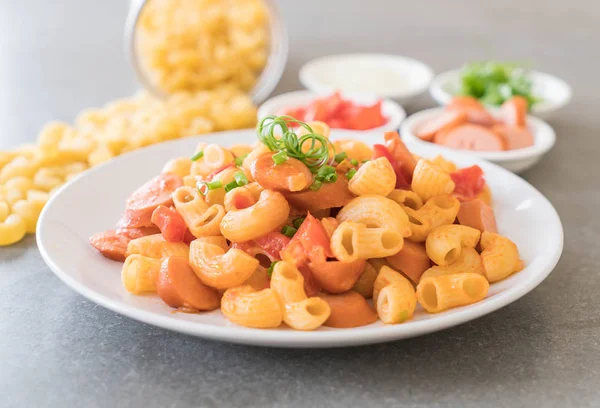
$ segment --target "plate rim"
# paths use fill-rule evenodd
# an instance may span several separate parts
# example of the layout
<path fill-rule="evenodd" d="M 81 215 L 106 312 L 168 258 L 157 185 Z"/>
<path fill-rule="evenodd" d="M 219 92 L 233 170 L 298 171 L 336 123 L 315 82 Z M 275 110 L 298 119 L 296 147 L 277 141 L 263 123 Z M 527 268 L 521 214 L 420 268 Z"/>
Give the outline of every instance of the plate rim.
<path fill-rule="evenodd" d="M 43 209 L 39 219 L 36 242 L 43 260 L 57 277 L 73 290 L 89 300 L 117 313 L 147 324 L 203 338 L 241 344 L 260 346 L 298 348 L 318 348 L 341 347 L 380 343 L 419 336 L 456 326 L 486 315 L 503 307 L 519 299 L 537 287 L 554 269 L 562 254 L 564 246 L 564 229 L 557 211 L 548 199 L 526 180 L 521 179 L 547 206 L 559 232 L 556 251 L 543 259 L 544 263 L 537 268 L 541 270 L 519 286 L 509 288 L 483 301 L 465 308 L 455 309 L 449 314 L 441 314 L 433 318 L 397 325 L 386 325 L 375 328 L 367 326 L 349 329 L 332 329 L 308 332 L 282 329 L 255 329 L 238 326 L 219 326 L 202 322 L 182 321 L 112 299 L 94 290 L 79 282 L 55 263 L 44 242 L 47 226 L 45 221 L 54 204 L 64 192 L 89 174 L 100 171 L 118 161 L 126 160 L 151 149 L 158 149 L 168 144 L 177 144 L 185 140 L 206 141 L 211 138 L 222 138 L 245 134 L 254 129 L 246 129 L 233 131 L 220 132 L 189 138 L 173 140 L 129 152 L 91 169 L 77 176 L 61 187 L 50 199 Z M 480 162 L 510 177 L 520 178 L 502 167 L 479 158 L 456 152 L 451 154 L 466 157 L 473 162 Z M 362 138 L 366 137 L 366 133 L 359 134 L 354 131 L 336 132 Z"/>

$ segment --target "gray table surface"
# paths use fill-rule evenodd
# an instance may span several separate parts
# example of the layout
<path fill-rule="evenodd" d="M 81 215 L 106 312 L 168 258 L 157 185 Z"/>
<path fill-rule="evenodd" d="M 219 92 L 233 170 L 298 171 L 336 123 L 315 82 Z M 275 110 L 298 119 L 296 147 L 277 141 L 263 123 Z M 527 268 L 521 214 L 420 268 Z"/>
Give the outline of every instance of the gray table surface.
<path fill-rule="evenodd" d="M 573 84 L 575 99 L 551 121 L 559 136 L 556 147 L 537 167 L 523 175 L 555 204 L 565 228 L 565 251 L 553 274 L 534 291 L 508 307 L 465 325 L 423 337 L 375 346 L 325 350 L 288 350 L 248 347 L 208 341 L 159 329 L 121 316 L 89 302 L 61 283 L 43 263 L 32 237 L 15 246 L 0 249 L 0 407 L 255 406 L 562 406 L 600 406 L 600 310 L 598 281 L 600 220 L 596 213 L 600 200 L 600 181 L 598 93 L 600 89 L 600 7 L 595 0 L 471 2 L 459 1 L 281 1 L 291 37 L 289 65 L 276 92 L 298 89 L 297 69 L 311 58 L 332 53 L 373 51 L 409 55 L 427 62 L 438 72 L 458 66 L 466 60 L 491 58 L 527 61 L 538 69 L 554 73 Z M 123 0 L 0 1 L 0 149 L 33 140 L 43 123 L 52 119 L 72 120 L 78 111 L 133 92 L 137 86 L 120 47 L 127 2 Z M 411 112 L 434 104 L 425 94 Z"/>

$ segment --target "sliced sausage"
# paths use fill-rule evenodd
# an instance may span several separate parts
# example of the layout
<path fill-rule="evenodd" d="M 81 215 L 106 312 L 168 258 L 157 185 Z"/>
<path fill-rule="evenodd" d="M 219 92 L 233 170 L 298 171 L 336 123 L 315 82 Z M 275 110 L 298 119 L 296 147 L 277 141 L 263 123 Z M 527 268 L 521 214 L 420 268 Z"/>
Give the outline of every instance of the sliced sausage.
<path fill-rule="evenodd" d="M 421 243 L 417 243 L 407 240 L 405 240 L 401 251 L 394 255 L 386 258 L 388 262 L 393 268 L 398 270 L 405 274 L 413 283 L 417 284 L 419 281 L 421 276 L 426 270 L 430 268 L 430 260 L 426 253 L 425 246 Z"/>
<path fill-rule="evenodd" d="M 534 138 L 532 134 L 527 127 L 519 127 L 503 125 L 495 125 L 492 129 L 495 133 L 502 137 L 506 142 L 507 149 L 510 150 L 518 149 L 532 146 L 534 143 Z"/>
<path fill-rule="evenodd" d="M 95 234 L 89 238 L 89 243 L 105 257 L 117 261 L 124 262 L 127 255 L 127 248 L 130 238 L 123 235 L 119 234 L 114 230 L 109 230 L 107 231 Z"/>
<path fill-rule="evenodd" d="M 181 177 L 175 174 L 168 173 L 157 176 L 140 187 L 128 198 L 126 205 L 126 211 L 137 212 L 137 217 L 141 219 L 151 219 L 152 213 L 159 205 L 170 206 L 173 204 L 171 195 L 175 190 L 183 185 L 183 181 Z"/>
<path fill-rule="evenodd" d="M 376 312 L 368 303 L 365 298 L 355 291 L 350 291 L 345 293 L 336 295 L 330 295 L 319 292 L 318 296 L 327 302 L 331 310 L 330 316 L 324 324 L 326 326 L 338 328 L 349 328 L 367 325 L 377 321 L 378 317 Z"/>
<path fill-rule="evenodd" d="M 314 277 L 323 289 L 329 293 L 333 294 L 346 292 L 352 288 L 358 280 L 364 269 L 366 261 L 365 259 L 358 259 L 352 262 L 328 261 L 323 257 L 319 260 L 312 260 L 308 265 Z"/>
<path fill-rule="evenodd" d="M 313 175 L 307 166 L 299 160 L 293 158 L 289 158 L 283 163 L 277 164 L 272 160 L 275 153 L 269 152 L 261 155 L 251 164 L 250 169 L 252 176 L 263 188 L 284 191 L 300 191 L 309 187 L 313 181 Z"/>
<path fill-rule="evenodd" d="M 443 137 L 436 142 L 452 148 L 476 151 L 502 151 L 506 148 L 504 139 L 496 133 L 484 126 L 472 124 L 464 124 L 445 133 Z"/>
<path fill-rule="evenodd" d="M 416 135 L 423 140 L 429 141 L 433 141 L 435 135 L 439 132 L 444 132 L 467 122 L 467 114 L 460 110 L 452 110 L 444 112 L 435 118 L 427 122 L 417 130 Z"/>
<path fill-rule="evenodd" d="M 524 97 L 520 96 L 513 96 L 513 97 L 504 102 L 501 107 L 501 113 L 504 124 L 508 126 L 521 127 L 526 127 L 526 119 L 528 108 L 528 102 Z"/>
<path fill-rule="evenodd" d="M 117 234 L 125 236 L 131 240 L 139 238 L 146 236 L 160 233 L 160 231 L 157 227 L 153 226 L 152 227 L 132 228 L 120 228 L 116 230 Z"/>
<path fill-rule="evenodd" d="M 355 197 L 348 188 L 348 180 L 343 174 L 339 174 L 335 183 L 323 183 L 320 189 L 316 191 L 306 190 L 298 192 L 282 192 L 285 197 L 291 205 L 300 210 L 307 210 L 313 212 L 330 208 L 342 207 Z"/>
<path fill-rule="evenodd" d="M 484 126 L 492 126 L 497 122 L 494 118 L 476 98 L 469 96 L 459 96 L 454 98 L 446 107 L 446 111 L 457 111 L 465 113 L 467 121 L 474 124 L 478 124 Z"/>
<path fill-rule="evenodd" d="M 190 266 L 187 259 L 183 257 L 172 256 L 167 258 L 162 262 L 157 285 L 157 291 L 160 298 L 168 305 L 174 308 L 184 308 L 190 311 L 213 310 L 218 308 L 220 301 L 218 291 L 203 284 L 198 278 Z"/>
<path fill-rule="evenodd" d="M 497 233 L 497 226 L 494 213 L 491 207 L 482 200 L 480 199 L 476 199 L 468 201 L 462 202 L 457 217 L 460 224 L 477 229 L 482 232 L 487 231 Z"/>

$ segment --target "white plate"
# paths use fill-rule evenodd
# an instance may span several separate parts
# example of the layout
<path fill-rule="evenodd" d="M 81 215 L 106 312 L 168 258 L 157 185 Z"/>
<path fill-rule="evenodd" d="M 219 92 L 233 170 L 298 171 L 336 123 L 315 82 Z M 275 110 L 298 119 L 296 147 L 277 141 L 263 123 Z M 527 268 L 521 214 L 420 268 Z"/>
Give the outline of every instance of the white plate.
<path fill-rule="evenodd" d="M 308 104 L 316 98 L 320 97 L 320 95 L 311 91 L 304 90 L 285 93 L 272 98 L 268 100 L 259 107 L 257 114 L 258 120 L 270 115 L 280 115 L 282 110 L 286 108 L 293 108 Z M 367 130 L 365 132 L 378 132 L 398 130 L 402 121 L 406 118 L 406 113 L 400 105 L 389 99 L 383 99 L 381 108 L 383 115 L 388 118 L 388 122 L 383 125 L 383 126 Z M 371 105 L 377 102 L 378 98 L 376 97 L 349 95 L 342 93 L 343 97 L 361 105 Z"/>
<path fill-rule="evenodd" d="M 342 55 L 332 55 L 315 59 L 302 66 L 299 75 L 300 81 L 307 89 L 320 94 L 325 94 L 340 90 L 352 94 L 363 94 L 392 99 L 402 104 L 409 104 L 420 94 L 426 91 L 433 77 L 433 71 L 429 66 L 417 60 L 405 56 L 382 54 L 344 54 Z"/>
<path fill-rule="evenodd" d="M 481 302 L 438 314 L 427 314 L 418 308 L 412 321 L 398 325 L 385 325 L 379 322 L 367 326 L 350 329 L 321 328 L 313 332 L 301 332 L 283 328 L 272 330 L 249 329 L 232 324 L 217 311 L 199 314 L 175 313 L 155 295 L 135 296 L 126 292 L 121 283 L 120 274 L 121 264 L 104 258 L 88 244 L 88 237 L 94 233 L 112 228 L 122 213 L 126 198 L 137 187 L 158 173 L 167 160 L 176 156 L 189 156 L 200 138 L 188 138 L 156 145 L 126 154 L 82 174 L 61 188 L 46 205 L 39 219 L 37 241 L 43 258 L 56 275 L 72 288 L 92 301 L 119 313 L 153 325 L 201 337 L 245 344 L 284 347 L 335 347 L 384 342 L 416 336 L 440 330 L 466 322 L 496 310 L 518 299 L 536 287 L 553 269 L 561 255 L 563 244 L 563 231 L 559 217 L 550 203 L 528 183 L 509 172 L 492 164 L 452 152 L 446 156 L 462 166 L 479 164 L 483 169 L 494 194 L 498 225 L 501 232 L 516 242 L 526 265 L 525 269 L 501 282 L 491 285 L 489 296 Z M 200 139 L 206 142 L 216 142 L 226 146 L 238 143 L 252 143 L 255 139 L 254 130 L 243 130 L 218 134 Z M 353 137 L 370 143 L 381 142 L 382 135 L 343 131 L 334 131 L 334 137 Z M 411 146 L 415 153 L 428 157 L 439 153 L 435 146 L 415 146 Z"/>
<path fill-rule="evenodd" d="M 532 90 L 534 94 L 542 98 L 542 102 L 533 105 L 531 113 L 539 117 L 547 119 L 551 117 L 553 113 L 567 105 L 570 101 L 572 97 L 572 92 L 570 86 L 564 81 L 552 75 L 536 71 L 528 71 L 532 81 Z M 445 105 L 449 103 L 454 95 L 458 93 L 460 88 L 460 70 L 451 70 L 438 75 L 434 79 L 431 83 L 430 90 L 430 94 L 437 103 L 441 105 Z"/>
<path fill-rule="evenodd" d="M 437 145 L 436 146 L 444 155 L 457 150 L 492 162 L 501 166 L 513 172 L 518 173 L 522 172 L 532 167 L 539 162 L 546 153 L 551 150 L 555 143 L 556 137 L 555 133 L 552 127 L 541 119 L 528 115 L 527 118 L 527 124 L 534 138 L 534 142 L 533 146 L 513 150 L 489 152 L 485 151 L 474 151 L 454 149 L 448 147 Z M 408 117 L 402 124 L 400 132 L 404 140 L 421 145 L 432 145 L 431 142 L 423 141 L 416 135 L 418 128 L 430 120 L 440 115 L 444 110 L 444 108 L 431 108 L 416 113 Z M 489 108 L 489 111 L 498 118 L 500 118 L 500 111 L 496 108 Z"/>

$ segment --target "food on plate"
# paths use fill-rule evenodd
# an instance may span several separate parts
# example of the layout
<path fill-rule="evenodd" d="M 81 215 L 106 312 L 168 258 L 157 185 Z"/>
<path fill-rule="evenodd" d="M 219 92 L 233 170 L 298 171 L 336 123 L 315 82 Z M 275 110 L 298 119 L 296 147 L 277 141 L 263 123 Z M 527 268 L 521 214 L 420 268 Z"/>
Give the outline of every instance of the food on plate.
<path fill-rule="evenodd" d="M 0 151 L 0 246 L 10 245 L 19 241 L 28 233 L 34 233 L 41 210 L 51 194 L 63 184 L 87 169 L 107 161 L 116 156 L 141 147 L 168 140 L 208 133 L 214 131 L 248 127 L 254 125 L 256 120 L 256 109 L 247 95 L 228 87 L 217 90 L 200 92 L 194 95 L 182 93 L 174 95 L 163 101 L 144 93 L 132 97 L 111 102 L 103 108 L 86 110 L 77 117 L 74 125 L 60 122 L 49 123 L 41 130 L 36 144 L 23 146 L 12 151 Z M 151 226 L 152 208 L 134 208 L 124 214 L 122 228 L 135 228 Z M 180 177 L 189 173 L 193 161 L 186 159 L 167 163 L 167 167 Z M 115 238 L 103 237 L 98 244 Z M 154 200 L 162 199 L 154 196 Z"/>
<path fill-rule="evenodd" d="M 499 234 L 482 169 L 476 166 L 461 169 L 439 156 L 432 159 L 413 157 L 396 132 L 385 132 L 384 143 L 371 147 L 349 140 L 329 141 L 329 129 L 284 116 L 263 118 L 257 128 L 259 145 L 229 149 L 213 144 L 200 143 L 189 159 L 176 158 L 163 168 L 163 172 L 134 191 L 127 201 L 117 228 L 91 236 L 89 243 L 107 258 L 122 262 L 122 283 L 130 294 L 156 293 L 169 307 L 196 313 L 219 309 L 231 322 L 247 327 L 267 329 L 285 325 L 296 330 L 315 330 L 322 326 L 348 328 L 369 325 L 379 320 L 386 324 L 400 324 L 411 319 L 420 306 L 427 312 L 436 313 L 482 300 L 488 294 L 489 284 L 503 279 L 525 267 L 512 240 Z M 348 151 L 336 150 L 335 146 L 348 146 Z"/>
<path fill-rule="evenodd" d="M 527 102 L 522 96 L 516 96 L 509 99 L 502 105 L 500 112 L 500 118 L 496 119 L 483 105 L 474 98 L 465 96 L 455 97 L 445 108 L 443 113 L 419 125 L 414 132 L 420 139 L 455 149 L 478 151 L 501 151 L 525 148 L 534 145 L 534 138 L 527 126 Z"/>
<path fill-rule="evenodd" d="M 337 92 L 325 97 L 315 99 L 307 105 L 284 108 L 279 114 L 290 116 L 298 120 L 305 122 L 309 122 L 318 121 L 326 123 L 329 127 L 334 128 L 357 130 L 367 130 L 383 126 L 388 122 L 388 118 L 383 115 L 382 106 L 382 99 L 370 105 L 363 105 L 355 103 L 348 99 L 343 98 L 339 92 Z"/>
<path fill-rule="evenodd" d="M 535 104 L 542 100 L 534 94 L 532 81 L 527 70 L 510 63 L 503 63 L 492 61 L 484 61 L 482 62 L 476 62 L 465 65 L 461 71 L 459 95 L 471 96 L 479 100 L 483 103 L 489 105 L 499 106 L 514 96 L 519 96 L 523 97 L 528 109 Z"/>
<path fill-rule="evenodd" d="M 254 86 L 268 59 L 269 47 L 269 17 L 267 7 L 263 0 L 228 0 L 212 1 L 190 0 L 151 0 L 143 8 L 136 28 L 135 47 L 139 61 L 155 87 L 165 93 L 170 94 L 183 91 L 193 92 L 218 88 L 224 85 L 231 85 L 245 92 L 250 91 Z"/>

